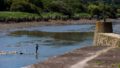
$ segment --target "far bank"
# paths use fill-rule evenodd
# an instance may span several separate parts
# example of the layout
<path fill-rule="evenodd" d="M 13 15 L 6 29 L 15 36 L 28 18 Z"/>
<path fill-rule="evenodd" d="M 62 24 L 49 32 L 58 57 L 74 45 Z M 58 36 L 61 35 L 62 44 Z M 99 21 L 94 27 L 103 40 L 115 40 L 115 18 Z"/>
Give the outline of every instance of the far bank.
<path fill-rule="evenodd" d="M 5 23 L 1 22 L 0 25 L 0 30 L 7 30 L 11 29 L 24 28 L 33 27 L 42 26 L 46 26 L 59 25 L 57 26 L 62 25 L 71 25 L 84 24 L 95 24 L 96 20 L 90 20 L 83 19 L 79 20 L 69 20 L 65 21 L 61 20 L 56 20 L 42 21 L 38 22 L 34 21 L 28 22 L 23 22 L 15 23 L 17 22 Z"/>

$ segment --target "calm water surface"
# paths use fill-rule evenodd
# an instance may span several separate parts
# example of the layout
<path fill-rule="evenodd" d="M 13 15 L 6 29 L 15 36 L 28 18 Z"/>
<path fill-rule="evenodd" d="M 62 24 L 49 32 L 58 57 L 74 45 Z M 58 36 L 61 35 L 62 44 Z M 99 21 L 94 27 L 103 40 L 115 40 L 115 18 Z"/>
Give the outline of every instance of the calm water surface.
<path fill-rule="evenodd" d="M 19 29 L 12 30 L 9 32 L 5 33 L 1 33 L 0 36 L 0 51 L 15 51 L 25 53 L 22 55 L 18 54 L 6 55 L 0 55 L 0 68 L 20 68 L 34 63 L 41 62 L 51 57 L 60 55 L 75 49 L 83 47 L 92 45 L 92 41 L 93 35 L 94 25 L 68 25 L 64 26 L 47 26 L 35 27 Z M 39 49 L 38 54 L 36 57 L 35 52 L 35 45 L 38 44 L 39 44 Z"/>

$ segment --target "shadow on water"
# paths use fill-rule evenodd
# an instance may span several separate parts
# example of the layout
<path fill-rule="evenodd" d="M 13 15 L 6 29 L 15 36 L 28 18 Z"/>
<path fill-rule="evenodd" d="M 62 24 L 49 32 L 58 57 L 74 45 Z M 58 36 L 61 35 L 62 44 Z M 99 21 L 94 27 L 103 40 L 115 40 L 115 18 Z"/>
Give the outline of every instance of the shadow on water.
<path fill-rule="evenodd" d="M 23 36 L 24 35 L 32 37 L 34 36 L 35 37 L 51 37 L 55 39 L 57 41 L 58 40 L 71 41 L 80 41 L 84 40 L 89 37 L 93 37 L 93 32 L 50 32 L 36 31 L 14 31 L 16 32 L 11 32 L 10 35 L 13 36 Z M 49 41 L 48 40 L 48 42 L 49 42 Z"/>

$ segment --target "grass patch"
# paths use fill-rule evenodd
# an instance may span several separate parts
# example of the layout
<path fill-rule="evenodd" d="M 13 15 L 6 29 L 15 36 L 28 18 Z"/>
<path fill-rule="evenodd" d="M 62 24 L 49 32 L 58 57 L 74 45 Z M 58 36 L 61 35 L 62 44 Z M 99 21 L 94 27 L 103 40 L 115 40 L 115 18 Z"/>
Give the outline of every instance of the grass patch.
<path fill-rule="evenodd" d="M 88 19 L 92 16 L 90 14 L 86 13 L 76 13 L 78 14 L 74 14 L 74 18 L 81 18 Z"/>
<path fill-rule="evenodd" d="M 120 62 L 118 65 L 118 68 L 120 68 Z"/>
<path fill-rule="evenodd" d="M 67 19 L 79 20 L 80 18 L 89 19 L 90 19 L 91 15 L 87 13 L 78 13 L 73 15 L 72 18 L 68 18 L 70 17 L 67 15 L 63 15 L 65 14 L 55 12 L 41 13 L 41 15 L 31 13 L 23 12 L 13 12 L 5 11 L 1 11 L 0 14 L 0 22 L 18 22 L 33 21 L 39 21 L 43 20 L 41 21 L 55 20 L 69 20 Z"/>
<path fill-rule="evenodd" d="M 116 64 L 112 64 L 112 68 L 120 68 L 120 63 L 114 63 Z"/>
<path fill-rule="evenodd" d="M 96 61 L 96 64 L 99 65 L 103 64 L 103 62 L 101 61 Z"/>
<path fill-rule="evenodd" d="M 43 19 L 47 19 L 45 18 L 55 20 L 60 19 L 58 20 L 62 19 L 65 19 L 69 17 L 66 15 L 61 14 L 63 13 L 52 12 L 48 12 L 50 13 L 42 13 L 42 15 Z"/>
<path fill-rule="evenodd" d="M 120 17 L 120 14 L 117 14 L 117 17 Z"/>
<path fill-rule="evenodd" d="M 17 21 L 15 22 L 19 21 L 23 21 L 36 20 L 41 18 L 42 17 L 37 14 L 30 13 L 22 12 L 14 12 L 2 11 L 4 12 L 0 12 L 0 21 L 6 22 L 9 21 Z"/>

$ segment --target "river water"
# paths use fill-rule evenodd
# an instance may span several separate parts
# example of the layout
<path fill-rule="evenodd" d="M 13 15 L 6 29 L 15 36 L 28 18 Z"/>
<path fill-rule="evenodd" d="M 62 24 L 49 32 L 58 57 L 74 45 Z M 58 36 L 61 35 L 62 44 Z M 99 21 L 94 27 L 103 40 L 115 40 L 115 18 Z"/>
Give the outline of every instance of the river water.
<path fill-rule="evenodd" d="M 0 55 L 0 68 L 19 68 L 32 64 L 46 60 L 51 57 L 60 55 L 73 50 L 79 48 L 92 45 L 93 37 L 93 31 L 95 26 L 93 25 L 65 25 L 63 26 L 45 26 L 35 27 L 19 29 L 10 30 L 9 32 L 1 33 L 0 36 L 0 51 L 15 51 L 18 53 L 16 54 L 12 54 Z M 40 45 L 39 46 L 38 53 L 36 56 L 35 51 L 36 44 Z M 24 53 L 22 55 L 18 54 L 20 53 Z"/>

